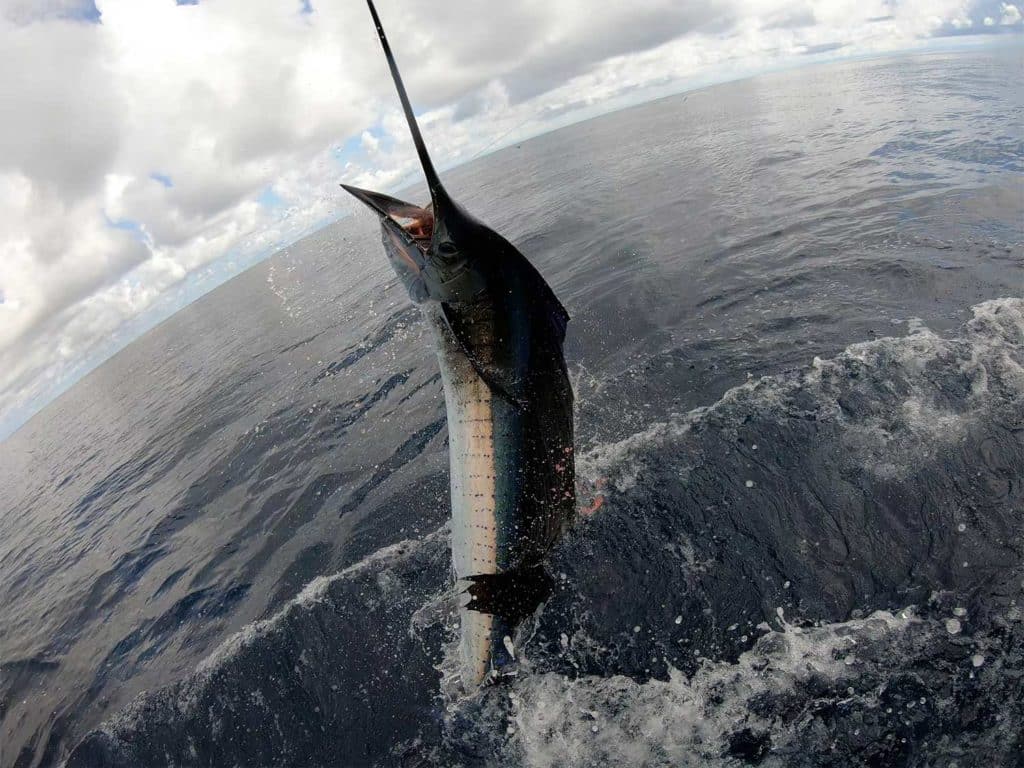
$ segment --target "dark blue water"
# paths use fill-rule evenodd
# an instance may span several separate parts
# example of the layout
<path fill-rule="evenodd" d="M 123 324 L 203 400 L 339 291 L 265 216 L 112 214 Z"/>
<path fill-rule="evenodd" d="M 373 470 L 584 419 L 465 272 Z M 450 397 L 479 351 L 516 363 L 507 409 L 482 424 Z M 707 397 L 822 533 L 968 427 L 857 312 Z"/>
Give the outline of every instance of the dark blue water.
<path fill-rule="evenodd" d="M 523 668 L 514 683 L 461 700 L 450 693 L 453 613 L 444 530 L 448 509 L 444 405 L 430 338 L 383 257 L 373 217 L 359 214 L 304 240 L 188 307 L 106 363 L 0 446 L 0 765 L 56 765 L 82 741 L 68 765 L 982 765 L 1020 765 L 1024 689 L 1024 144 L 1021 48 L 989 52 L 840 64 L 773 75 L 675 97 L 596 119 L 500 152 L 449 174 L 451 191 L 533 260 L 572 314 L 566 353 L 576 387 L 580 498 L 603 498 L 551 556 L 555 593 L 514 640 Z"/>

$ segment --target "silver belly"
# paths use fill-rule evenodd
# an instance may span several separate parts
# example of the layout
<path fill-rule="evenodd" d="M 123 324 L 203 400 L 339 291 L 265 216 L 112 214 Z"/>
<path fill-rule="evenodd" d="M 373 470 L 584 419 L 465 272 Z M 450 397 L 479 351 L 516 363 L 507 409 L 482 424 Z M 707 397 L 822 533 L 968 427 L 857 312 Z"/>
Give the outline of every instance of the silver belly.
<path fill-rule="evenodd" d="M 514 452 L 515 426 L 511 407 L 482 379 L 456 342 L 442 316 L 438 313 L 427 316 L 437 337 L 437 347 L 445 393 L 449 439 L 451 499 L 452 506 L 451 533 L 452 564 L 456 578 L 502 573 L 515 567 L 512 535 L 516 526 L 514 502 L 510 497 L 502 473 L 515 472 L 515 467 L 509 466 L 509 453 Z"/>
<path fill-rule="evenodd" d="M 510 453 L 514 453 L 515 426 L 511 406 L 493 392 L 466 357 L 439 310 L 424 310 L 434 333 L 446 399 L 449 442 L 452 511 L 450 528 L 452 562 L 460 608 L 460 672 L 464 686 L 476 686 L 486 679 L 498 656 L 507 656 L 510 642 L 505 639 L 511 631 L 500 617 L 468 608 L 470 577 L 501 574 L 516 567 L 514 537 L 517 526 L 515 506 L 501 474 L 516 471 L 510 464 Z"/>

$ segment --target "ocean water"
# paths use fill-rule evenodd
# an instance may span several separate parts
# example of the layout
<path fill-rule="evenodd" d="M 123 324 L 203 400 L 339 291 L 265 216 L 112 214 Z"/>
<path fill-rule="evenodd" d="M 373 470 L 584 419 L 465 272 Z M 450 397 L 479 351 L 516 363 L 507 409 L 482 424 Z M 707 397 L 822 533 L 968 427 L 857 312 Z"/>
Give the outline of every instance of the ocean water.
<path fill-rule="evenodd" d="M 813 66 L 677 96 L 592 120 L 512 147 L 447 174 L 452 195 L 518 245 L 543 273 L 572 315 L 566 352 L 576 391 L 580 503 L 603 499 L 550 555 L 554 594 L 513 640 L 522 668 L 514 681 L 462 698 L 449 693 L 455 620 L 446 543 L 447 461 L 443 396 L 430 338 L 382 255 L 376 221 L 361 212 L 303 240 L 178 313 L 95 371 L 0 446 L 0 766 L 522 765 L 1011 766 L 1024 764 L 1024 367 L 1024 53 L 1018 48 Z"/>

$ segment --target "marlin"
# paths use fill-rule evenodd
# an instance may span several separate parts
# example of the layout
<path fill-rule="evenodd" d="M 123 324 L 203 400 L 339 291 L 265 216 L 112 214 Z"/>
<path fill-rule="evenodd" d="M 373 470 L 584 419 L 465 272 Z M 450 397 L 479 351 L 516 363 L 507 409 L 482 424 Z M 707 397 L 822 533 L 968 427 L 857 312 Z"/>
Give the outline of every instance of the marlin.
<path fill-rule="evenodd" d="M 573 394 L 562 349 L 569 315 L 538 271 L 509 241 L 470 214 L 448 194 L 433 165 L 374 3 L 367 0 L 428 186 L 431 202 L 421 207 L 377 192 L 341 185 L 379 217 L 386 256 L 431 329 L 441 371 L 446 405 L 450 456 L 452 565 L 460 607 L 459 672 L 464 687 L 470 688 L 514 672 L 515 652 L 512 640 L 515 626 L 535 609 L 547 591 L 542 560 L 575 516 Z"/>

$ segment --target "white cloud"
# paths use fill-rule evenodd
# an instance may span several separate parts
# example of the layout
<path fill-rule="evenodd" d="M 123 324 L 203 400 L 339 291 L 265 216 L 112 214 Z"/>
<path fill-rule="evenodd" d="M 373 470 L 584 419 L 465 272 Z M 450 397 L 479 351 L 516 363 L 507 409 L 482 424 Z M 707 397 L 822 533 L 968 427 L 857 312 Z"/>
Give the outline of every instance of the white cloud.
<path fill-rule="evenodd" d="M 361 145 L 368 153 L 376 153 L 379 148 L 380 142 L 373 134 L 368 131 L 364 131 L 361 135 Z"/>
<path fill-rule="evenodd" d="M 1022 14 L 1015 4 L 1003 3 L 1001 7 L 1002 13 L 1000 24 L 1007 26 L 1018 24 L 1022 22 Z"/>
<path fill-rule="evenodd" d="M 180 7 L 171 0 L 51 0 L 0 0 L 0 186 L 0 436 L 30 408 L 53 396 L 85 362 L 109 351 L 109 340 L 132 319 L 168 302 L 184 279 L 207 272 L 224 254 L 261 252 L 348 207 L 336 184 L 342 180 L 385 190 L 418 169 L 363 2 L 314 0 L 312 14 L 281 0 L 204 0 Z M 908 48 L 937 32 L 995 25 L 974 11 L 980 0 L 647 0 L 603 5 L 598 14 L 589 0 L 535 0 L 489 4 L 485 11 L 469 0 L 377 0 L 439 164 L 464 161 L 499 144 L 540 132 L 623 99 L 690 80 L 751 72 L 791 56 L 833 50 L 854 53 Z M 1020 23 L 1017 6 L 985 0 L 1003 25 Z"/>

